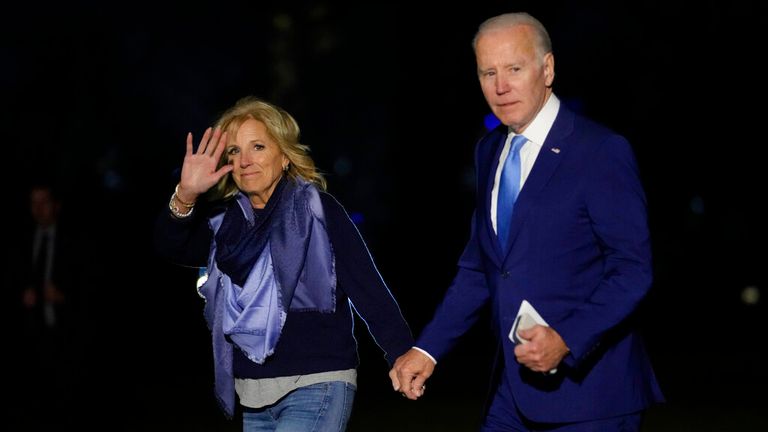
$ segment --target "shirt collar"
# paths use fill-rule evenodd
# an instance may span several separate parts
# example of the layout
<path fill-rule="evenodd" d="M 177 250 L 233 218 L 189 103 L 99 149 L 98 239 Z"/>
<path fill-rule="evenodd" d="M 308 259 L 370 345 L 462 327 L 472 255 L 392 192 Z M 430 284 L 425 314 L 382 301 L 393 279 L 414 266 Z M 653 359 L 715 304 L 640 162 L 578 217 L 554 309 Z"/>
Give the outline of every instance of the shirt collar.
<path fill-rule="evenodd" d="M 528 140 L 541 148 L 555 120 L 560 108 L 560 102 L 553 92 L 530 124 L 523 133 Z M 509 134 L 516 134 L 509 127 Z"/>

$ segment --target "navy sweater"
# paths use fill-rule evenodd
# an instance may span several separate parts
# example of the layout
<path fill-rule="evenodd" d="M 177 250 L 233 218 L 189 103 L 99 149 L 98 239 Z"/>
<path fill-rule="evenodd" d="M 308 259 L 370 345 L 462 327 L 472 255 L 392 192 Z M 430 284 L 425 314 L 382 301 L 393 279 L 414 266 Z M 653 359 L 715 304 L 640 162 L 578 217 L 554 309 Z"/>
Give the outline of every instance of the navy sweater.
<path fill-rule="evenodd" d="M 238 349 L 234 350 L 234 373 L 237 378 L 267 378 L 297 375 L 356 368 L 358 364 L 357 345 L 353 332 L 352 306 L 365 322 L 376 343 L 385 353 L 385 358 L 390 364 L 413 345 L 412 334 L 395 300 L 381 278 L 359 233 L 341 205 L 329 194 L 321 192 L 320 196 L 325 213 L 328 233 L 333 247 L 337 277 L 335 313 L 305 312 L 289 311 L 275 352 L 261 365 L 252 362 Z M 211 207 L 200 204 L 191 217 L 183 219 L 174 218 L 166 207 L 157 220 L 155 231 L 155 247 L 161 256 L 177 264 L 194 267 L 205 267 L 213 235 L 207 223 L 208 217 L 218 211 L 222 211 L 222 207 Z"/>

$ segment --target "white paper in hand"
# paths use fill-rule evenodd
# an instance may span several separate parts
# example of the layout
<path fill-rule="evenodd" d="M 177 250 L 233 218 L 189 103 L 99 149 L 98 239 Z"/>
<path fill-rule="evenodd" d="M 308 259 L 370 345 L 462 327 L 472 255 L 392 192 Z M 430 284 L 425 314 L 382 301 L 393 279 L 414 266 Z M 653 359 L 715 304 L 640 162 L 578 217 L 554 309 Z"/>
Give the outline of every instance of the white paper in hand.
<path fill-rule="evenodd" d="M 523 300 L 521 304 L 509 335 L 510 340 L 516 343 L 527 343 L 529 340 L 524 339 L 518 334 L 519 330 L 525 330 L 530 328 L 537 324 L 544 326 L 549 326 L 546 322 L 527 300 Z"/>
<path fill-rule="evenodd" d="M 546 322 L 527 300 L 523 300 L 521 304 L 510 332 L 509 335 L 510 340 L 517 344 L 524 344 L 530 342 L 522 337 L 517 333 L 521 330 L 526 330 L 536 325 L 549 326 Z M 557 373 L 557 369 L 552 369 L 547 373 L 552 374 Z"/>

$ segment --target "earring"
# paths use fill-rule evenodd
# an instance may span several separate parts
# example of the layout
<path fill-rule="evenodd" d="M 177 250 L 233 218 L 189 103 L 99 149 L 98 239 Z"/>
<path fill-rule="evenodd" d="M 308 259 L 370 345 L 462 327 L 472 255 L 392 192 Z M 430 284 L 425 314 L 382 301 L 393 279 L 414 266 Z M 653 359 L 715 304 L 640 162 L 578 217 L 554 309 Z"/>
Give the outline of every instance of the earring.
<path fill-rule="evenodd" d="M 290 164 L 288 164 L 284 166 L 283 169 L 284 172 L 287 172 L 289 169 Z"/>

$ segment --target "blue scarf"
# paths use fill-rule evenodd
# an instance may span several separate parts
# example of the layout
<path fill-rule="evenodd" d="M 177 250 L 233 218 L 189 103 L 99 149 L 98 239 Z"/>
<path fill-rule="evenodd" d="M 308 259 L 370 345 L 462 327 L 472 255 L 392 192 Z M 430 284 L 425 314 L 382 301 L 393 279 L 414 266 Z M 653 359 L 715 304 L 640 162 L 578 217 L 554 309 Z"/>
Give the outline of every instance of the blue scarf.
<path fill-rule="evenodd" d="M 324 213 L 317 188 L 310 183 L 300 179 L 292 181 L 283 177 L 279 182 L 257 220 L 247 195 L 240 193 L 229 204 L 225 212 L 211 218 L 208 223 L 215 234 L 208 260 L 208 279 L 199 289 L 199 294 L 206 300 L 204 315 L 212 333 L 214 357 L 215 392 L 225 414 L 232 418 L 235 408 L 235 394 L 232 367 L 233 347 L 237 347 L 252 361 L 261 364 L 274 352 L 287 316 L 287 311 L 316 311 L 330 313 L 335 311 L 335 294 L 336 280 L 334 256 L 326 228 Z"/>

